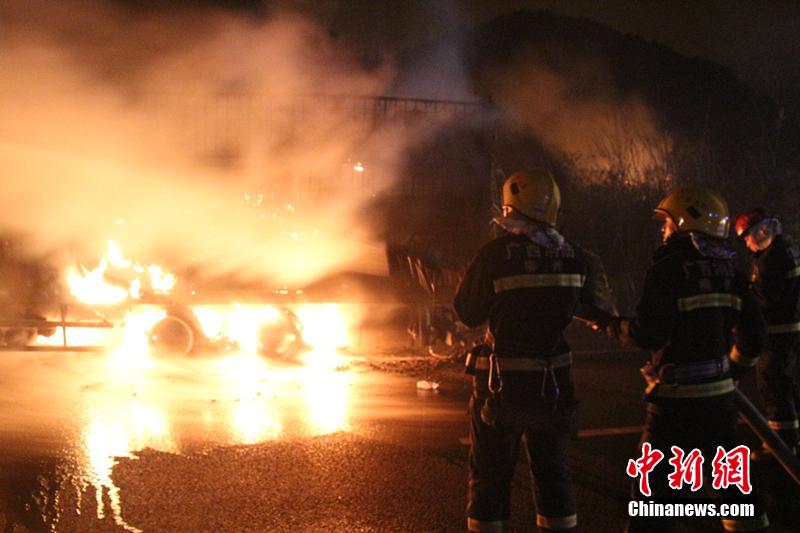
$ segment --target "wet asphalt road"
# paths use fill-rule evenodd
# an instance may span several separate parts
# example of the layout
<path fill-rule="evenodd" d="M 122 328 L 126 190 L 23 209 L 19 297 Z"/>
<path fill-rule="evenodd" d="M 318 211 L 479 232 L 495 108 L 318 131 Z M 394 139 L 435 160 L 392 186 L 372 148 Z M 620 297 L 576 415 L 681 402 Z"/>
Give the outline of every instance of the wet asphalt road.
<path fill-rule="evenodd" d="M 362 364 L 307 368 L 275 367 L 255 357 L 233 356 L 195 360 L 122 361 L 110 353 L 6 352 L 0 356 L 0 527 L 8 531 L 464 531 L 467 456 L 465 408 L 469 387 L 456 368 L 440 370 L 426 376 L 380 372 Z M 604 352 L 576 355 L 576 375 L 581 398 L 582 434 L 572 450 L 582 532 L 622 531 L 629 484 L 623 468 L 636 446 L 642 415 L 638 370 L 640 355 Z M 759 467 L 755 486 L 767 489 L 775 532 L 800 530 L 786 503 L 800 501 L 800 492 L 779 469 Z M 512 525 L 516 531 L 535 531 L 528 478 L 522 464 L 515 477 Z M 420 377 L 438 378 L 443 384 L 438 392 L 418 391 L 415 382 Z M 721 530 L 717 523 L 693 522 L 686 530 Z"/>

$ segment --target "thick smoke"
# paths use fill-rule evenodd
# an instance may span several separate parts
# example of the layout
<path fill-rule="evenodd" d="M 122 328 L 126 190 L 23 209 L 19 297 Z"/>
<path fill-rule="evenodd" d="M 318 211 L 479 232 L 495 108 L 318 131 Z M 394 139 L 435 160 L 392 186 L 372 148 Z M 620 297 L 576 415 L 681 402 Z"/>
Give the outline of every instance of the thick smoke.
<path fill-rule="evenodd" d="M 384 262 L 382 249 L 371 236 L 371 220 L 360 215 L 363 208 L 393 180 L 393 169 L 409 140 L 420 135 L 399 123 L 378 128 L 359 108 L 359 100 L 319 96 L 381 94 L 392 72 L 385 69 L 367 71 L 321 29 L 300 16 L 284 12 L 262 19 L 205 9 L 135 11 L 97 1 L 60 3 L 20 0 L 0 6 L 0 157 L 4 206 L 0 213 L 0 228 L 30 254 L 60 258 L 102 252 L 106 240 L 115 239 L 129 258 L 163 263 L 178 272 L 191 267 L 205 274 L 298 285 L 340 269 L 380 271 Z"/>
<path fill-rule="evenodd" d="M 670 159 L 673 143 L 669 134 L 659 127 L 646 101 L 634 95 L 623 95 L 617 88 L 604 62 L 598 58 L 559 58 L 559 69 L 547 66 L 554 60 L 532 51 L 520 55 L 512 63 L 488 75 L 495 100 L 531 129 L 534 134 L 557 153 L 563 154 L 568 164 L 577 174 L 594 183 L 609 181 L 627 186 L 663 184 L 672 180 Z"/>

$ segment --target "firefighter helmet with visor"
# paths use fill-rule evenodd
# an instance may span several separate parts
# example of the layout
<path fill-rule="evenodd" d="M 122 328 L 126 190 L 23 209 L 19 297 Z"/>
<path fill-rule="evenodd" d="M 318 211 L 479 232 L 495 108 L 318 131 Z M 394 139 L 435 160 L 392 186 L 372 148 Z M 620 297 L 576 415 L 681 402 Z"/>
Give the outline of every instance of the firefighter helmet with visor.
<path fill-rule="evenodd" d="M 734 225 L 736 236 L 743 239 L 751 229 L 763 221 L 768 218 L 773 218 L 773 216 L 769 214 L 762 208 L 757 208 L 741 214 L 736 217 Z"/>
<path fill-rule="evenodd" d="M 553 176 L 549 171 L 542 169 L 536 169 L 529 171 L 522 171 L 512 174 L 504 183 L 502 193 L 502 203 L 504 209 L 512 209 L 532 219 L 554 226 L 556 222 L 561 202 L 560 190 Z"/>
<path fill-rule="evenodd" d="M 682 232 L 696 231 L 717 238 L 727 238 L 730 226 L 730 218 L 727 203 L 721 195 L 712 189 L 701 187 L 681 187 L 670 192 L 658 205 L 654 211 L 655 215 L 661 218 L 669 219 L 677 226 L 677 231 Z"/>

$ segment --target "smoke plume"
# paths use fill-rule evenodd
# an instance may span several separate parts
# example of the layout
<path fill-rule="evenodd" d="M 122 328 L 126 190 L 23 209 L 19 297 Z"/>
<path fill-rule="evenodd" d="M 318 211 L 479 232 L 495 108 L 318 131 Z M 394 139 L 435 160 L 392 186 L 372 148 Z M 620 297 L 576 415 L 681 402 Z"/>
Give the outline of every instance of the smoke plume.
<path fill-rule="evenodd" d="M 264 19 L 205 8 L 138 11 L 98 1 L 55 2 L 13 0 L 0 6 L 0 158 L 4 207 L 0 212 L 0 231 L 16 238 L 28 254 L 61 258 L 102 252 L 108 239 L 117 241 L 127 257 L 162 262 L 177 272 L 190 267 L 209 275 L 298 285 L 340 269 L 380 271 L 384 262 L 382 249 L 371 236 L 371 221 L 359 214 L 394 178 L 393 169 L 409 140 L 419 134 L 398 123 L 378 128 L 358 110 L 359 100 L 319 96 L 380 94 L 393 73 L 385 68 L 368 71 L 321 29 L 299 15 L 279 11 Z"/>
<path fill-rule="evenodd" d="M 657 122 L 646 102 L 634 94 L 622 94 L 601 57 L 569 57 L 566 53 L 554 56 L 544 46 L 543 50 L 529 50 L 520 53 L 511 62 L 484 73 L 495 101 L 528 127 L 539 139 L 558 153 L 565 155 L 573 170 L 584 178 L 593 182 L 613 181 L 628 186 L 668 182 L 671 178 L 670 156 L 673 144 L 671 137 Z"/>

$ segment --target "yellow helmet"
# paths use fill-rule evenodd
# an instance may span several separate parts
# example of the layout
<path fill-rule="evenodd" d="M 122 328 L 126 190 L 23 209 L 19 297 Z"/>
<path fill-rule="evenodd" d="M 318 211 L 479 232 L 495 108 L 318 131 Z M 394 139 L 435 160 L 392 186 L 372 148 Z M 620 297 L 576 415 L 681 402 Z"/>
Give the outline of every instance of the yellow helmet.
<path fill-rule="evenodd" d="M 503 185 L 502 196 L 503 207 L 509 207 L 528 217 L 551 225 L 555 225 L 561 201 L 560 190 L 553 176 L 549 171 L 542 169 L 535 169 L 528 172 L 523 171 L 517 172 L 510 176 Z"/>
<path fill-rule="evenodd" d="M 682 187 L 672 191 L 661 201 L 654 211 L 657 216 L 671 219 L 680 231 L 696 231 L 717 238 L 727 238 L 730 226 L 730 219 L 727 203 L 721 195 L 712 189 L 700 187 Z"/>

